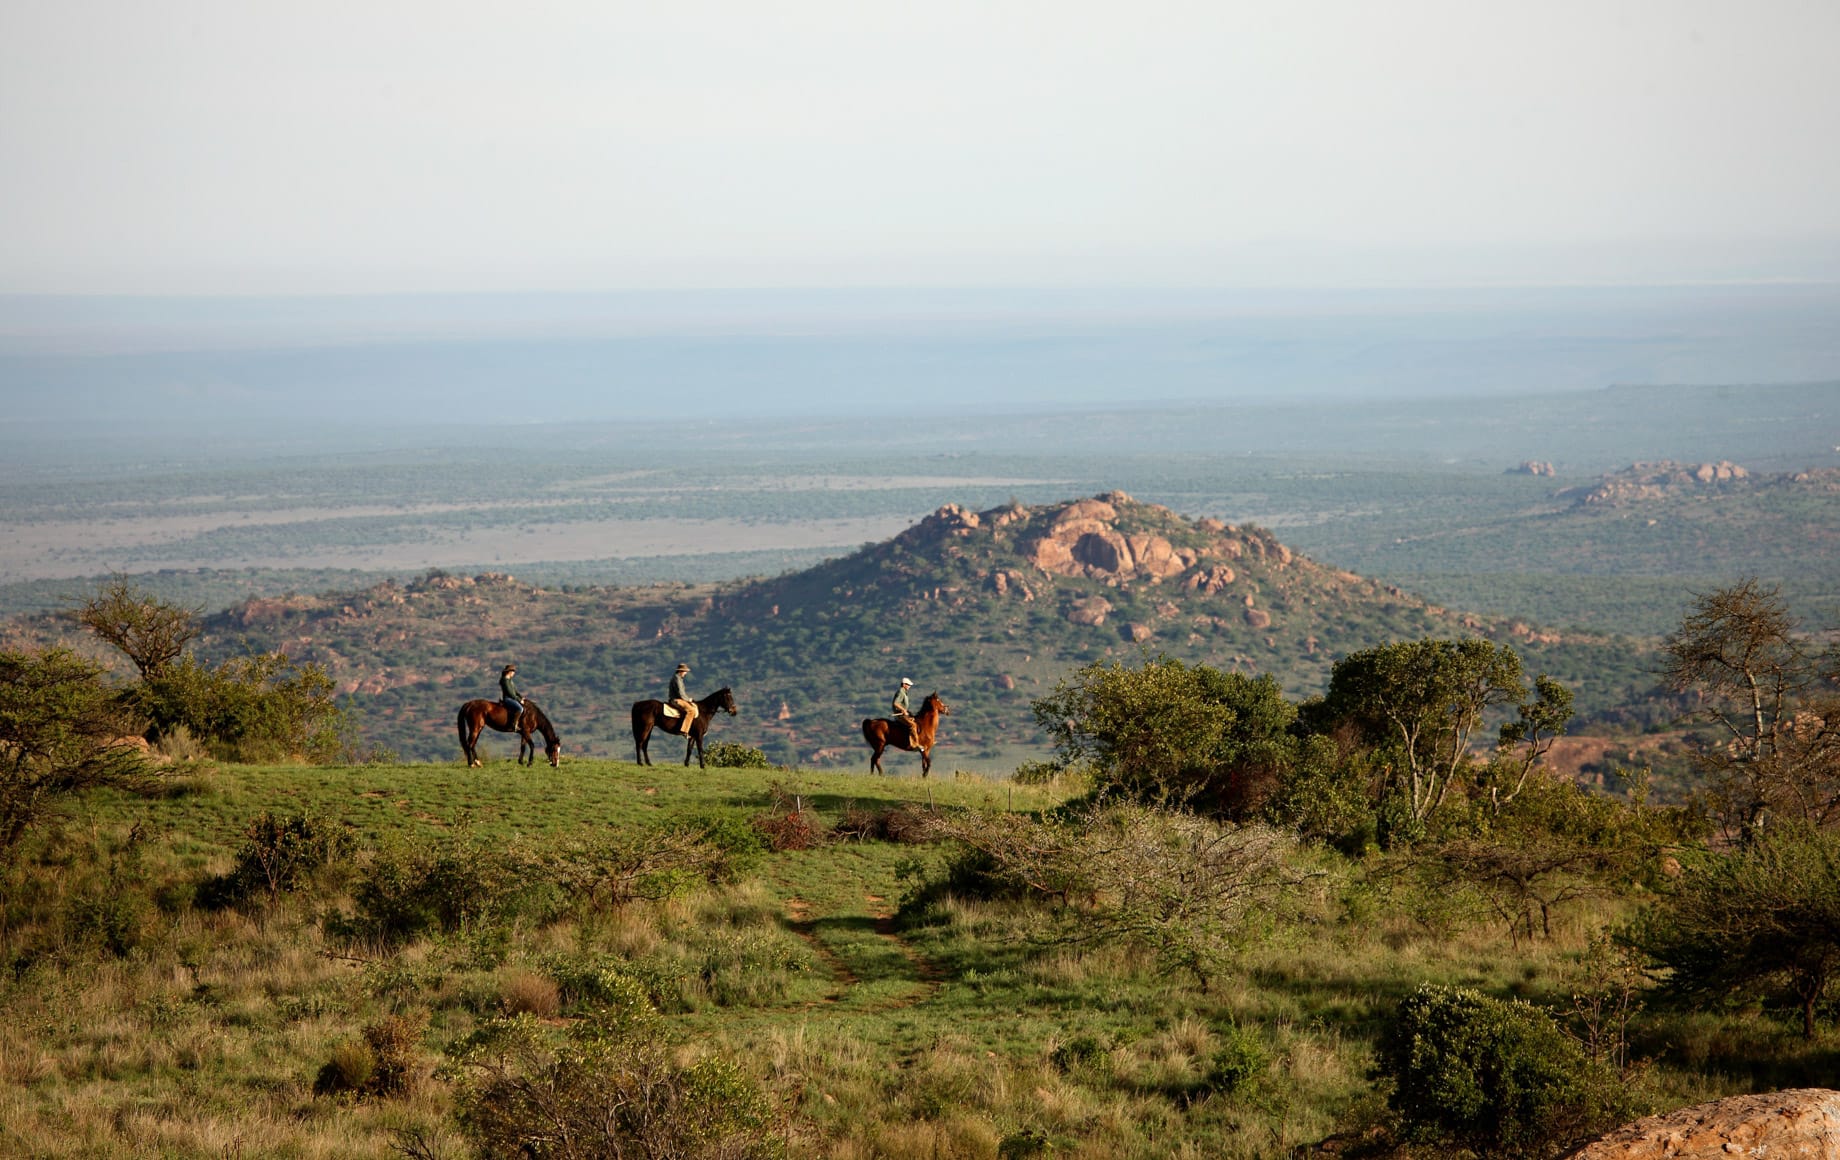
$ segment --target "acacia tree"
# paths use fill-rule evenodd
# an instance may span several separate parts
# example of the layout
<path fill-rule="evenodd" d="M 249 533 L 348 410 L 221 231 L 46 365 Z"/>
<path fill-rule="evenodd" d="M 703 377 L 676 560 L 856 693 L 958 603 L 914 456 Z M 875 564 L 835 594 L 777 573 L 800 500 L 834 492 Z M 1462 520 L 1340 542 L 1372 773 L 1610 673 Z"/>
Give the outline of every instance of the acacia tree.
<path fill-rule="evenodd" d="M 40 653 L 0 652 L 0 859 L 5 857 L 33 825 L 45 818 L 63 799 L 89 788 L 107 784 L 132 785 L 147 774 L 138 749 L 120 741 L 126 727 L 117 696 L 101 681 L 101 670 L 65 648 Z"/>
<path fill-rule="evenodd" d="M 1671 898 L 1647 912 L 1626 937 L 1628 941 L 1671 971 L 1665 987 L 1683 999 L 1696 1000 L 1748 993 L 1761 986 L 1783 985 L 1801 1011 L 1804 1038 L 1814 1038 L 1816 1007 L 1840 972 L 1840 833 L 1795 823 L 1763 833 L 1729 853 L 1704 853 L 1684 860 L 1683 875 Z"/>
<path fill-rule="evenodd" d="M 1555 681 L 1540 678 L 1531 694 L 1525 686 L 1521 661 L 1514 649 L 1477 638 L 1457 640 L 1431 639 L 1390 644 L 1350 654 L 1333 667 L 1328 694 L 1310 710 L 1314 725 L 1324 732 L 1346 723 L 1355 726 L 1374 744 L 1385 746 L 1395 759 L 1390 788 L 1399 792 L 1411 822 L 1419 828 L 1444 804 L 1453 787 L 1465 781 L 1473 766 L 1472 741 L 1490 714 L 1510 706 L 1519 709 L 1519 719 L 1504 729 L 1500 741 L 1503 749 L 1530 742 L 1529 769 L 1570 713 L 1570 693 Z M 1526 781 L 1523 768 L 1509 797 Z"/>
<path fill-rule="evenodd" d="M 184 654 L 199 633 L 196 610 L 183 608 L 154 598 L 131 584 L 126 576 L 118 573 L 69 614 L 98 638 L 122 652 L 135 665 L 143 682 L 157 675 Z"/>
<path fill-rule="evenodd" d="M 1678 630 L 1666 639 L 1664 679 L 1671 689 L 1700 697 L 1696 717 L 1713 725 L 1716 739 L 1698 747 L 1695 756 L 1746 828 L 1754 826 L 1771 810 L 1826 827 L 1840 821 L 1840 676 L 1833 655 L 1817 652 L 1775 589 L 1749 578 L 1698 597 Z"/>

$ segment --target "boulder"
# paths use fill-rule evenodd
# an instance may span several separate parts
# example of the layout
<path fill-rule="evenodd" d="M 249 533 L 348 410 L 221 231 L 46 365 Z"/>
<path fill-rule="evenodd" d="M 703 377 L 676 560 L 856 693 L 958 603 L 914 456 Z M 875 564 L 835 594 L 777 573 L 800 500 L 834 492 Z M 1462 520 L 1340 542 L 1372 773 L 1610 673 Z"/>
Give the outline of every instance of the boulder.
<path fill-rule="evenodd" d="M 1840 1156 L 1840 1091 L 1810 1088 L 1732 1097 L 1637 1120 L 1570 1154 L 1569 1160 L 1727 1160 L 1733 1156 L 1768 1157 L 1772 1160 L 1810 1160 Z"/>
<path fill-rule="evenodd" d="M 1149 625 L 1139 622 L 1133 622 L 1127 626 L 1126 634 L 1133 643 L 1141 643 L 1150 639 L 1153 635 L 1153 630 Z"/>
<path fill-rule="evenodd" d="M 1074 601 L 1066 615 L 1068 621 L 1076 625 L 1101 626 L 1113 607 L 1105 598 L 1096 596 Z"/>

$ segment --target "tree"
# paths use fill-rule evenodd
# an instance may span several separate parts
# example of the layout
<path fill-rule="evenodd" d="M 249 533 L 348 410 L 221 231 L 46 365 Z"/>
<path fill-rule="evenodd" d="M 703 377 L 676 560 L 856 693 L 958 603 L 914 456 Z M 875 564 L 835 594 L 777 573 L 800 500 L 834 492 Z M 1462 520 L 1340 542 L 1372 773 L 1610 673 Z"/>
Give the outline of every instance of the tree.
<path fill-rule="evenodd" d="M 1699 696 L 1698 718 L 1712 724 L 1716 737 L 1696 750 L 1696 761 L 1710 774 L 1743 826 L 1755 826 L 1772 810 L 1822 826 L 1840 823 L 1840 677 L 1833 657 L 1816 652 L 1776 590 L 1748 579 L 1698 597 L 1682 624 L 1664 643 L 1666 684 L 1675 691 Z"/>
<path fill-rule="evenodd" d="M 1419 830 L 1444 803 L 1453 788 L 1465 781 L 1472 765 L 1471 740 L 1492 712 L 1517 706 L 1522 716 L 1501 734 L 1504 747 L 1531 740 L 1534 747 L 1569 715 L 1569 696 L 1557 682 L 1538 681 L 1532 700 L 1525 686 L 1520 658 L 1512 649 L 1478 638 L 1458 640 L 1429 639 L 1385 645 L 1351 654 L 1335 664 L 1325 698 L 1309 707 L 1309 721 L 1318 732 L 1329 732 L 1342 725 L 1353 725 L 1370 743 L 1386 747 L 1396 763 L 1388 788 L 1400 793 L 1409 824 Z"/>
<path fill-rule="evenodd" d="M 1060 764 L 1090 766 L 1101 789 L 1114 789 L 1136 799 L 1169 804 L 1185 803 L 1208 812 L 1243 818 L 1254 811 L 1292 760 L 1295 743 L 1287 731 L 1297 712 L 1271 676 L 1249 677 L 1161 657 L 1134 668 L 1113 662 L 1088 664 L 1060 681 L 1049 695 L 1032 705 L 1037 722 L 1053 736 Z"/>
<path fill-rule="evenodd" d="M 1772 984 L 1785 986 L 1801 1009 L 1804 1038 L 1814 1038 L 1816 1007 L 1840 969 L 1840 833 L 1797 823 L 1755 834 L 1752 840 L 1729 853 L 1705 853 L 1683 860 L 1683 875 L 1672 897 L 1648 911 L 1625 938 L 1671 972 L 1665 987 L 1679 998 L 1692 1001 L 1747 993 Z"/>
<path fill-rule="evenodd" d="M 125 575 L 118 573 L 102 585 L 95 594 L 69 613 L 80 625 L 127 656 L 137 669 L 143 681 L 152 678 L 182 656 L 199 633 L 196 610 L 186 609 L 155 599 L 133 586 Z"/>
<path fill-rule="evenodd" d="M 97 785 L 136 785 L 148 772 L 137 748 L 120 740 L 127 728 L 116 693 L 102 682 L 100 669 L 64 648 L 39 653 L 0 652 L 0 857 L 11 851 L 30 828 L 51 813 L 62 800 Z"/>
<path fill-rule="evenodd" d="M 141 679 L 123 698 L 152 724 L 148 736 L 156 740 L 182 727 L 205 743 L 216 757 L 232 760 L 332 760 L 339 752 L 341 716 L 332 680 L 316 664 L 296 662 L 280 651 L 229 658 L 212 670 L 188 650 L 200 632 L 195 612 L 150 597 L 118 574 L 69 614 L 99 638 L 124 653 L 135 665 Z"/>

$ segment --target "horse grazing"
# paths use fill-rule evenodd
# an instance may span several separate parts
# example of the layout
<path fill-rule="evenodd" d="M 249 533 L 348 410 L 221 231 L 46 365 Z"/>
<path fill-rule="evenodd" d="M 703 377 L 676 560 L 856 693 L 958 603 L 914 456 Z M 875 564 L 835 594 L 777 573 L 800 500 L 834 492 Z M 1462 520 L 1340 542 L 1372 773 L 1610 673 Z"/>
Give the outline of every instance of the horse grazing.
<path fill-rule="evenodd" d="M 500 732 L 517 732 L 520 738 L 518 764 L 534 764 L 536 748 L 531 736 L 533 731 L 540 732 L 545 740 L 545 753 L 550 766 L 559 767 L 561 748 L 559 738 L 548 718 L 533 700 L 525 700 L 523 710 L 515 722 L 511 721 L 509 712 L 499 700 L 475 699 L 462 704 L 457 717 L 458 734 L 469 768 L 482 765 L 477 753 L 477 742 L 485 727 Z"/>
<path fill-rule="evenodd" d="M 935 742 L 939 717 L 950 713 L 950 709 L 936 691 L 928 695 L 913 718 L 914 726 L 911 732 L 903 721 L 889 718 L 869 718 L 862 721 L 863 737 L 872 748 L 871 773 L 882 773 L 881 758 L 886 749 L 893 748 L 920 752 L 923 778 L 930 773 L 930 754 Z"/>
<path fill-rule="evenodd" d="M 665 702 L 654 699 L 634 703 L 632 707 L 632 726 L 638 765 L 653 765 L 649 755 L 649 739 L 655 727 L 663 733 L 684 736 L 686 732 L 683 717 L 668 717 L 664 715 Z M 739 712 L 730 688 L 724 687 L 707 697 L 694 702 L 698 710 L 688 729 L 684 765 L 688 766 L 693 748 L 701 768 L 706 768 L 704 757 L 704 738 L 710 726 L 712 712 L 724 709 L 730 716 Z"/>

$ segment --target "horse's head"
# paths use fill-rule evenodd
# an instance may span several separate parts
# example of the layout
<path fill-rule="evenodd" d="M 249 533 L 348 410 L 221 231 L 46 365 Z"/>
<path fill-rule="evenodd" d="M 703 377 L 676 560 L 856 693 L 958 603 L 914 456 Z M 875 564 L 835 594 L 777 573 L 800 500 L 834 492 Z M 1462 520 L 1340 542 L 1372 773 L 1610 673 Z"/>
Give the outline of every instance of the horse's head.
<path fill-rule="evenodd" d="M 549 765 L 554 768 L 559 768 L 561 753 L 561 746 L 559 742 L 546 744 L 546 755 Z"/>
<path fill-rule="evenodd" d="M 950 709 L 937 692 L 928 695 L 925 702 L 932 704 L 939 715 L 950 715 Z"/>
<path fill-rule="evenodd" d="M 719 700 L 718 707 L 731 715 L 738 715 L 738 707 L 730 688 L 724 687 L 716 693 Z"/>

